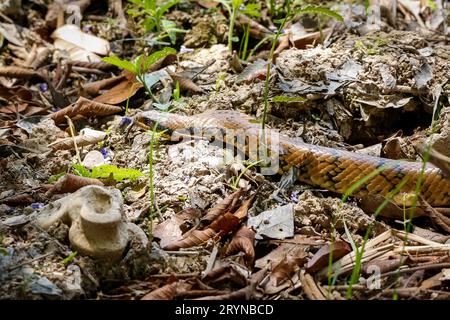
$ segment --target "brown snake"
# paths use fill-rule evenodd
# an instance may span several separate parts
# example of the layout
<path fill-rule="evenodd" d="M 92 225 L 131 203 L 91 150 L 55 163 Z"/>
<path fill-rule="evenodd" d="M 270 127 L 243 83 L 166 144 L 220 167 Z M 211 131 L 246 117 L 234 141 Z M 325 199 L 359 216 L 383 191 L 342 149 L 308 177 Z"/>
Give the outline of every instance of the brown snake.
<path fill-rule="evenodd" d="M 359 198 L 371 195 L 378 195 L 386 198 L 395 191 L 401 191 L 391 198 L 395 204 L 410 206 L 415 192 L 417 181 L 422 171 L 422 163 L 416 162 L 393 160 L 308 144 L 301 142 L 280 134 L 276 145 L 270 147 L 270 152 L 276 152 L 279 157 L 281 165 L 281 172 L 286 172 L 289 168 L 294 167 L 298 170 L 298 180 L 314 186 L 320 187 L 343 195 L 355 184 L 366 178 L 365 182 L 351 194 Z M 152 129 L 154 124 L 174 132 L 183 131 L 192 133 L 192 129 L 206 131 L 214 129 L 222 132 L 231 130 L 243 132 L 249 137 L 256 137 L 258 142 L 261 137 L 261 126 L 250 116 L 235 111 L 215 110 L 189 117 L 169 113 L 154 111 L 141 112 L 134 120 Z M 421 191 L 422 198 L 433 206 L 450 206 L 450 179 L 444 175 L 441 170 L 428 164 L 424 169 Z M 248 154 L 252 147 L 246 139 L 243 146 L 238 144 L 237 148 L 242 149 Z M 267 145 L 271 145 L 268 131 L 273 129 L 266 129 L 264 136 Z M 372 173 L 371 179 L 366 177 Z"/>

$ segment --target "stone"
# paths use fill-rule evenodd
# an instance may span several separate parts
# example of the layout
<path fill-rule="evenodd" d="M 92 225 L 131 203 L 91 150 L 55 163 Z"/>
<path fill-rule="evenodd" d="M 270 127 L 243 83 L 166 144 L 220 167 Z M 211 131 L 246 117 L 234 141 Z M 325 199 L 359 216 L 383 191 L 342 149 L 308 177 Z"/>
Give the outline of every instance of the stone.
<path fill-rule="evenodd" d="M 120 191 L 116 189 L 93 185 L 89 185 L 84 187 L 69 195 L 50 204 L 43 208 L 37 217 L 37 222 L 42 228 L 47 229 L 59 220 L 70 226 L 69 233 L 69 240 L 73 248 L 81 255 L 87 255 L 97 259 L 120 260 L 129 241 L 129 232 L 123 208 L 123 201 Z"/>

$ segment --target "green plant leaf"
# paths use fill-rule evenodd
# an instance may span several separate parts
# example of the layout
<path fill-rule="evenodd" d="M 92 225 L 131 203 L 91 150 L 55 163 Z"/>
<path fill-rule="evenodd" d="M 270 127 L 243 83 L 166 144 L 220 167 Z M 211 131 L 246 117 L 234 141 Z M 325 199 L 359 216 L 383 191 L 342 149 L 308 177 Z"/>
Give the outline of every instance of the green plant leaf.
<path fill-rule="evenodd" d="M 79 176 L 86 177 L 91 177 L 92 175 L 90 171 L 87 168 L 80 164 L 72 163 L 73 173 Z"/>
<path fill-rule="evenodd" d="M 279 96 L 275 96 L 272 98 L 272 102 L 282 103 L 297 102 L 303 102 L 308 100 L 302 97 L 293 97 L 278 95 Z"/>
<path fill-rule="evenodd" d="M 76 256 L 77 255 L 77 251 L 72 252 L 69 256 L 68 256 L 64 259 L 62 261 L 63 264 L 66 265 L 73 261 L 73 260 Z"/>
<path fill-rule="evenodd" d="M 57 181 L 63 176 L 67 173 L 64 172 L 63 172 L 50 176 L 47 182 L 50 184 L 54 184 Z"/>
<path fill-rule="evenodd" d="M 110 56 L 102 58 L 102 61 L 109 63 L 116 66 L 120 68 L 131 72 L 135 74 L 137 73 L 137 71 L 134 64 L 127 60 L 123 60 L 119 58 L 116 56 Z"/>
<path fill-rule="evenodd" d="M 261 4 L 259 3 L 250 3 L 246 5 L 244 10 L 240 12 L 243 14 L 254 17 L 260 17 L 261 15 Z"/>
<path fill-rule="evenodd" d="M 170 47 L 166 47 L 154 53 L 153 53 L 148 57 L 144 60 L 144 70 L 142 71 L 146 72 L 150 66 L 159 60 L 166 57 L 167 56 L 172 54 L 176 54 L 177 52 L 176 50 Z"/>
<path fill-rule="evenodd" d="M 138 170 L 125 168 L 119 168 L 113 165 L 100 165 L 102 166 L 97 166 L 92 169 L 92 178 L 108 178 L 111 174 L 115 181 L 119 182 L 125 179 L 130 179 L 128 180 L 134 181 L 138 178 L 144 175 L 143 173 Z"/>
<path fill-rule="evenodd" d="M 318 6 L 308 6 L 308 7 L 300 9 L 295 11 L 294 14 L 299 14 L 308 13 L 321 14 L 326 15 L 335 19 L 341 22 L 345 21 L 344 20 L 342 16 L 335 11 L 334 11 L 330 9 Z"/>
<path fill-rule="evenodd" d="M 179 3 L 179 0 L 174 0 L 163 3 L 157 10 L 157 11 L 161 18 L 172 6 L 173 6 Z"/>

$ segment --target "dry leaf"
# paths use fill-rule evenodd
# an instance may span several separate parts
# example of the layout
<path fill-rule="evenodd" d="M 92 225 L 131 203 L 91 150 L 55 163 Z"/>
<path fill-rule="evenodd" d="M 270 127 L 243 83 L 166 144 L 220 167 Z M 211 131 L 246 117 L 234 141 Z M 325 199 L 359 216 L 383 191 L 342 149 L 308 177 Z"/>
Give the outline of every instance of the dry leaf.
<path fill-rule="evenodd" d="M 126 79 L 121 82 L 101 95 L 95 98 L 94 101 L 115 105 L 127 100 L 130 97 L 134 96 L 138 90 L 142 88 L 143 84 L 133 79 L 131 80 Z"/>
<path fill-rule="evenodd" d="M 352 251 L 350 246 L 346 241 L 338 240 L 333 243 L 325 245 L 317 251 L 315 255 L 309 260 L 306 266 L 307 272 L 312 273 L 322 269 L 323 268 L 328 265 L 329 261 L 330 252 L 332 251 L 332 262 L 336 261 Z"/>
<path fill-rule="evenodd" d="M 97 179 L 82 177 L 76 175 L 70 174 L 66 174 L 57 181 L 53 186 L 47 193 L 47 195 L 66 193 L 70 193 L 74 192 L 83 187 L 89 185 L 95 185 L 104 186 L 103 182 Z"/>
<path fill-rule="evenodd" d="M 255 236 L 255 232 L 246 226 L 242 226 L 237 232 L 228 246 L 226 251 L 226 255 L 231 255 L 237 252 L 243 252 L 245 261 L 247 266 L 249 266 L 253 263 L 255 256 L 254 244 Z"/>
<path fill-rule="evenodd" d="M 254 200 L 258 192 L 258 190 L 254 192 L 252 196 L 251 196 L 245 201 L 244 202 L 234 214 L 238 219 L 242 220 L 247 216 L 248 212 L 248 211 Z"/>
<path fill-rule="evenodd" d="M 183 225 L 188 221 L 194 220 L 199 217 L 201 213 L 199 209 L 193 208 L 188 208 L 174 215 L 170 218 L 160 223 L 154 227 L 153 232 L 153 236 L 160 239 L 160 245 L 163 249 L 170 244 L 179 240 L 183 238 Z"/>
<path fill-rule="evenodd" d="M 9 78 L 28 79 L 34 77 L 38 77 L 42 79 L 44 79 L 44 77 L 38 72 L 32 69 L 15 66 L 7 66 L 5 67 L 0 67 L 0 76 Z"/>
<path fill-rule="evenodd" d="M 228 212 L 218 217 L 217 219 L 213 221 L 209 227 L 209 228 L 213 230 L 222 236 L 227 234 L 232 231 L 236 229 L 240 223 L 240 219 L 231 213 L 229 212 Z"/>
<path fill-rule="evenodd" d="M 114 114 L 122 111 L 121 107 L 105 104 L 90 100 L 83 97 L 80 97 L 75 103 L 75 104 L 62 109 L 52 114 L 51 118 L 54 120 L 55 124 L 59 124 L 65 121 L 65 115 L 71 118 L 77 115 L 82 115 L 86 117 L 100 116 L 104 116 Z"/>
<path fill-rule="evenodd" d="M 307 260 L 307 253 L 302 250 L 295 250 L 295 252 L 292 252 L 277 264 L 273 269 L 263 284 L 264 289 L 267 294 L 272 294 L 276 293 L 280 291 L 286 287 L 289 287 L 289 283 L 286 283 L 286 281 L 290 280 L 294 277 L 295 279 L 297 273 Z"/>
<path fill-rule="evenodd" d="M 79 27 L 75 25 L 71 25 L 67 24 L 57 29 L 53 33 L 51 38 L 61 40 L 76 46 L 89 52 L 96 53 L 100 55 L 107 55 L 110 50 L 109 42 L 105 40 L 100 38 L 83 32 Z M 81 60 L 79 59 L 73 59 L 76 60 Z"/>
<path fill-rule="evenodd" d="M 84 84 L 81 89 L 82 93 L 82 95 L 94 96 L 98 95 L 100 90 L 104 89 L 117 84 L 118 83 L 123 81 L 124 80 L 124 76 L 115 76 L 117 77 L 113 77 L 96 81 Z"/>
<path fill-rule="evenodd" d="M 257 22 L 246 15 L 242 14 L 239 14 L 236 23 L 237 26 L 241 25 L 242 26 L 246 26 L 248 25 L 250 29 L 249 28 L 250 35 L 252 38 L 259 39 L 263 39 L 274 34 L 272 31 Z"/>
<path fill-rule="evenodd" d="M 166 70 L 172 79 L 175 83 L 178 82 L 182 91 L 188 91 L 192 93 L 204 93 L 204 90 L 196 84 L 190 79 L 183 77 L 179 76 L 168 69 Z"/>
<path fill-rule="evenodd" d="M 363 264 L 361 268 L 362 273 L 366 275 L 372 275 L 374 271 L 374 268 L 381 274 L 394 270 L 401 266 L 402 259 L 398 258 L 394 258 L 396 259 L 388 259 L 382 260 L 376 259 Z"/>
<path fill-rule="evenodd" d="M 54 151 L 59 150 L 70 150 L 75 148 L 75 142 L 78 147 L 82 147 L 94 144 L 104 140 L 107 136 L 106 132 L 94 130 L 87 128 L 80 131 L 80 135 L 74 137 L 66 138 L 52 143 L 47 147 L 51 147 Z"/>
<path fill-rule="evenodd" d="M 240 287 L 247 285 L 247 275 L 245 274 L 232 264 L 226 264 L 218 267 L 214 269 L 209 272 L 202 278 L 202 282 L 211 286 L 215 287 L 219 287 L 224 284 L 229 285 L 233 283 Z"/>
<path fill-rule="evenodd" d="M 231 194 L 219 202 L 212 208 L 208 211 L 206 215 L 201 219 L 202 224 L 205 225 L 209 224 L 219 216 L 224 213 L 228 211 L 233 211 L 233 208 L 236 207 L 237 203 L 242 195 L 246 192 L 242 188 Z"/>
<path fill-rule="evenodd" d="M 179 281 L 166 285 L 151 292 L 142 297 L 141 300 L 174 300 L 178 295 L 187 291 L 192 288 L 192 284 L 187 283 L 182 281 Z"/>
<path fill-rule="evenodd" d="M 206 242 L 211 239 L 217 235 L 216 231 L 210 228 L 203 230 L 194 230 L 188 233 L 183 239 L 170 244 L 162 248 L 165 250 L 177 250 L 181 248 L 187 248 L 204 244 Z"/>

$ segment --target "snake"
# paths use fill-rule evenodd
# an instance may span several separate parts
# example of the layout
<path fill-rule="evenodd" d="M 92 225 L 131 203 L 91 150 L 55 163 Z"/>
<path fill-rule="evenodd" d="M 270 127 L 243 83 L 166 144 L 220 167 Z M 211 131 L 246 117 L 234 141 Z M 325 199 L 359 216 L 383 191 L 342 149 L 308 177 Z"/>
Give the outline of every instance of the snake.
<path fill-rule="evenodd" d="M 295 139 L 282 134 L 267 126 L 263 129 L 261 124 L 254 118 L 246 114 L 231 110 L 211 110 L 191 116 L 187 116 L 171 113 L 152 110 L 141 112 L 135 116 L 136 122 L 147 128 L 156 128 L 174 133 L 179 133 L 178 137 L 189 135 L 194 136 L 214 136 L 218 141 L 225 142 L 247 154 L 255 154 L 254 146 L 263 144 L 267 147 L 270 158 L 276 156 L 279 161 L 278 173 L 285 173 L 292 168 L 296 170 L 296 179 L 309 185 L 325 189 L 341 195 L 349 195 L 359 198 L 375 195 L 383 197 L 400 206 L 413 206 L 417 198 L 417 186 L 420 186 L 420 197 L 430 205 L 436 207 L 443 207 L 450 206 L 450 180 L 442 170 L 430 164 L 416 161 L 396 160 L 379 157 L 338 149 L 310 144 Z M 231 136 L 245 136 L 245 139 L 236 139 Z"/>

